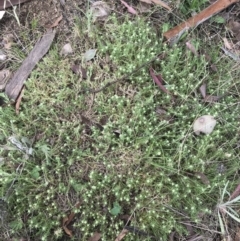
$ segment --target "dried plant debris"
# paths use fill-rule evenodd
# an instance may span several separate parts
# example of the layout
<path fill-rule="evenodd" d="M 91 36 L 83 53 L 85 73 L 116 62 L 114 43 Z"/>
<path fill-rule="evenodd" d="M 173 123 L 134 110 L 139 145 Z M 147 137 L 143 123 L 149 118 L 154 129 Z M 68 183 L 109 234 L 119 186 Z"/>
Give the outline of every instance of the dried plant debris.
<path fill-rule="evenodd" d="M 232 33 L 232 34 L 239 42 L 240 38 L 240 23 L 236 21 L 232 20 L 231 19 L 228 23 L 227 27 L 229 28 Z"/>
<path fill-rule="evenodd" d="M 91 60 L 95 57 L 97 50 L 98 49 L 91 49 L 87 50 L 84 54 L 84 59 L 86 62 Z"/>
<path fill-rule="evenodd" d="M 87 240 L 90 241 L 96 241 L 100 240 L 102 235 L 101 234 L 101 233 L 96 232 Z"/>
<path fill-rule="evenodd" d="M 87 70 L 85 68 L 78 64 L 75 64 L 71 66 L 71 71 L 72 69 L 73 73 L 78 75 L 84 79 L 87 79 Z"/>
<path fill-rule="evenodd" d="M 3 50 L 0 49 L 0 61 L 5 61 L 7 59 L 7 55 L 5 54 Z"/>
<path fill-rule="evenodd" d="M 71 212 L 68 216 L 64 217 L 62 221 L 62 227 L 66 234 L 72 238 L 73 237 L 73 233 L 72 230 L 70 230 L 68 226 L 73 220 L 75 216 L 75 212 Z M 79 208 L 81 204 L 80 202 L 77 202 L 75 205 L 76 208 Z"/>
<path fill-rule="evenodd" d="M 1 45 L 3 45 L 5 49 L 9 50 L 10 49 L 11 49 L 13 42 L 14 36 L 11 34 L 6 34 L 3 38 Z"/>
<path fill-rule="evenodd" d="M 153 80 L 158 86 L 161 90 L 167 94 L 171 94 L 170 93 L 163 84 L 163 80 L 161 75 L 160 74 L 158 75 L 155 74 L 153 69 L 151 66 L 150 70 L 149 68 L 150 74 Z"/>
<path fill-rule="evenodd" d="M 136 10 L 131 6 L 124 1 L 122 0 L 120 0 L 123 5 L 127 8 L 128 12 L 134 15 L 137 15 L 138 14 Z"/>
<path fill-rule="evenodd" d="M 139 0 L 142 2 L 150 4 L 155 4 L 164 8 L 170 11 L 172 11 L 172 9 L 167 5 L 168 4 L 163 1 L 159 0 Z"/>
<path fill-rule="evenodd" d="M 216 124 L 217 123 L 214 117 L 210 115 L 203 115 L 195 120 L 193 125 L 193 129 L 195 134 L 198 135 L 201 133 L 205 134 L 209 134 L 213 131 Z"/>
<path fill-rule="evenodd" d="M 7 83 L 11 76 L 11 72 L 7 69 L 4 69 L 0 71 L 0 91 L 4 90 Z"/>
<path fill-rule="evenodd" d="M 198 53 L 196 49 L 193 44 L 189 41 L 186 42 L 186 46 L 194 55 L 198 56 Z"/>
<path fill-rule="evenodd" d="M 229 42 L 230 41 L 226 38 L 223 38 L 223 40 L 225 48 L 230 50 L 233 49 L 233 44 Z"/>
<path fill-rule="evenodd" d="M 240 61 L 240 57 L 236 54 L 230 51 L 223 47 L 221 47 L 221 48 L 225 54 L 226 55 L 233 59 L 235 61 Z"/>
<path fill-rule="evenodd" d="M 73 51 L 72 47 L 70 43 L 68 43 L 64 45 L 61 50 L 60 54 L 64 56 L 66 56 L 73 53 Z"/>
<path fill-rule="evenodd" d="M 119 234 L 115 240 L 116 241 L 120 241 L 127 235 L 129 231 L 127 229 L 123 229 Z"/>
<path fill-rule="evenodd" d="M 104 20 L 108 17 L 111 12 L 111 10 L 107 3 L 106 3 L 102 1 L 97 1 L 93 3 L 90 9 L 91 12 L 93 16 L 93 20 L 94 22 L 97 21 Z"/>
<path fill-rule="evenodd" d="M 201 85 L 199 89 L 200 92 L 203 98 L 207 97 L 206 96 L 206 92 L 207 94 L 206 90 L 207 86 L 205 82 L 204 84 Z"/>

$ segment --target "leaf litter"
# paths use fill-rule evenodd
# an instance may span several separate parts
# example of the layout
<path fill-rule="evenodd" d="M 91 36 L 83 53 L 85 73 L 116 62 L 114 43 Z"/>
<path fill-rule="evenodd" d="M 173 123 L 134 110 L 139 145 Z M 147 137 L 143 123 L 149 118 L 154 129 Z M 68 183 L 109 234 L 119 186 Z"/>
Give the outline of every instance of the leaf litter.
<path fill-rule="evenodd" d="M 207 134 L 211 134 L 214 129 L 214 128 L 217 123 L 214 117 L 210 115 L 203 115 L 195 120 L 193 124 L 193 128 L 194 132 L 196 135 L 200 135 L 200 133 Z"/>
<path fill-rule="evenodd" d="M 73 53 L 73 51 L 72 47 L 70 43 L 68 43 L 64 45 L 61 50 L 60 54 L 64 56 L 66 56 Z"/>
<path fill-rule="evenodd" d="M 70 236 L 72 239 L 73 235 L 72 230 L 70 230 L 68 226 L 73 220 L 75 216 L 75 213 L 73 212 L 71 212 L 68 216 L 64 217 L 62 221 L 62 227 L 66 234 Z M 80 202 L 77 202 L 75 206 L 75 208 L 79 208 L 81 204 Z"/>
<path fill-rule="evenodd" d="M 122 0 L 120 0 L 123 5 L 127 8 L 128 12 L 134 15 L 137 15 L 138 14 L 136 10 L 131 6 L 124 1 Z"/>
<path fill-rule="evenodd" d="M 99 241 L 100 240 L 102 235 L 100 234 L 102 233 L 95 232 L 92 237 L 89 238 L 88 241 Z"/>
<path fill-rule="evenodd" d="M 78 75 L 84 79 L 87 79 L 87 69 L 83 67 L 79 64 L 75 64 L 71 66 L 71 71 L 72 69 L 73 73 Z"/>
<path fill-rule="evenodd" d="M 86 51 L 84 55 L 84 59 L 86 62 L 91 60 L 95 57 L 97 50 L 98 49 L 90 49 Z"/>
<path fill-rule="evenodd" d="M 111 12 L 111 10 L 107 3 L 102 1 L 98 1 L 94 2 L 91 6 L 90 10 L 93 16 L 93 22 L 102 20 L 102 21 L 106 19 L 109 15 Z"/>
<path fill-rule="evenodd" d="M 163 80 L 161 75 L 160 74 L 158 75 L 155 74 L 153 69 L 151 66 L 149 70 L 150 71 L 150 75 L 155 83 L 156 83 L 161 90 L 167 94 L 171 94 L 170 93 L 163 84 Z"/>
<path fill-rule="evenodd" d="M 168 5 L 168 4 L 160 0 L 139 0 L 139 1 L 149 4 L 155 4 L 160 6 L 170 11 L 172 11 L 172 10 Z"/>

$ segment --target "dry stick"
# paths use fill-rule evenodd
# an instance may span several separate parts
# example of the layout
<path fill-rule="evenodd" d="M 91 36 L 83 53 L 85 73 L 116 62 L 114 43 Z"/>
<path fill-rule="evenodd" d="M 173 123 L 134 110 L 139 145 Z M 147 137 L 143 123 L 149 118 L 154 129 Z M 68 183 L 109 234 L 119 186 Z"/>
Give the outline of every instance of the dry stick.
<path fill-rule="evenodd" d="M 219 0 L 214 3 L 202 11 L 198 14 L 190 18 L 186 21 L 164 33 L 163 35 L 169 42 L 173 44 L 176 43 L 183 33 L 192 27 L 197 26 L 203 22 L 210 18 L 216 14 L 234 3 L 238 2 L 240 0 Z"/>
<path fill-rule="evenodd" d="M 29 76 L 36 65 L 41 59 L 48 51 L 50 47 L 55 36 L 55 31 L 49 30 L 48 31 L 41 39 L 40 38 L 28 56 L 23 62 L 19 69 L 16 72 L 13 77 L 7 84 L 5 90 L 5 92 L 9 98 L 11 100 L 15 101 L 20 93 L 25 81 L 27 80 L 28 76 Z"/>

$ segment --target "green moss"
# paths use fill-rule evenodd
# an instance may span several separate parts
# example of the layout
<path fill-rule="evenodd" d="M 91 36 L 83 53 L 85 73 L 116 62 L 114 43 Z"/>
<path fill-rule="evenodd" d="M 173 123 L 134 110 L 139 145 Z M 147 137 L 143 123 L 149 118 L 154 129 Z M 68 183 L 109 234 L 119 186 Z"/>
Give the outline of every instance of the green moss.
<path fill-rule="evenodd" d="M 219 195 L 219 188 L 223 188 L 227 180 L 234 182 L 234 174 L 239 167 L 237 144 L 239 127 L 236 112 L 238 98 L 236 74 L 231 72 L 228 65 L 219 65 L 219 72 L 212 74 L 204 58 L 194 56 L 181 45 L 177 45 L 170 49 L 164 44 L 153 26 L 141 19 L 118 21 L 113 16 L 100 31 L 93 32 L 87 41 L 97 41 L 98 55 L 90 67 L 96 80 L 81 80 L 70 71 L 68 60 L 58 57 L 59 48 L 55 46 L 33 72 L 27 83 L 20 114 L 16 115 L 10 106 L 1 108 L 0 120 L 3 124 L 0 130 L 1 152 L 4 162 L 1 168 L 1 192 L 4 197 L 11 188 L 11 194 L 7 198 L 12 235 L 16 236 L 20 233 L 24 236 L 23 225 L 26 234 L 36 240 L 58 240 L 64 235 L 60 224 L 63 218 L 72 210 L 77 214 L 72 228 L 75 239 L 87 240 L 94 231 L 102 232 L 102 240 L 114 240 L 127 222 L 121 219 L 121 214 L 131 215 L 131 225 L 166 241 L 173 229 L 182 235 L 186 235 L 186 228 L 180 223 L 185 216 L 197 225 L 201 220 L 199 213 L 208 214 L 215 208 Z M 191 127 L 195 118 L 205 114 L 216 116 L 218 123 L 212 135 L 195 136 Z M 160 58 L 150 64 L 156 72 L 162 75 L 168 90 L 173 94 L 174 98 L 161 91 L 153 82 L 149 74 L 149 64 L 132 74 L 133 70 L 159 54 Z M 217 103 L 209 104 L 204 103 L 198 91 L 199 86 L 207 80 L 209 94 L 235 93 Z M 130 75 L 125 81 L 110 87 L 95 95 L 78 93 L 84 88 L 97 88 L 126 74 Z M 33 155 L 28 155 L 16 148 L 13 150 L 5 147 L 14 147 L 7 139 L 13 135 L 22 143 L 29 139 L 28 148 L 33 148 Z M 92 125 L 81 122 L 81 115 L 88 116 Z M 100 123 L 103 117 L 107 117 L 107 123 L 101 128 L 93 123 Z M 125 240 L 136 240 L 137 234 L 128 234 Z M 110 56 L 108 64 L 100 67 L 106 56 Z M 159 108 L 166 111 L 164 115 L 156 114 Z M 219 165 L 223 165 L 226 171 L 219 173 Z M 75 204 L 80 200 L 82 204 L 77 209 Z M 117 205 L 117 212 L 112 212 Z M 24 219 L 24 224 L 17 222 Z M 146 236 L 138 239 L 147 240 Z"/>

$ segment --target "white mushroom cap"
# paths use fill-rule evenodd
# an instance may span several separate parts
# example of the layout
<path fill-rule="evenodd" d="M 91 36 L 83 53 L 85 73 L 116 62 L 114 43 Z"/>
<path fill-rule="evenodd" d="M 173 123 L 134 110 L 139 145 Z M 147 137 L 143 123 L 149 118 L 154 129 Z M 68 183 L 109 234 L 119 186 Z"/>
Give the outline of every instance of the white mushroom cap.
<path fill-rule="evenodd" d="M 195 120 L 193 124 L 193 129 L 195 134 L 198 135 L 201 133 L 208 134 L 210 134 L 213 130 L 216 124 L 216 121 L 213 116 L 209 115 L 203 115 Z"/>

